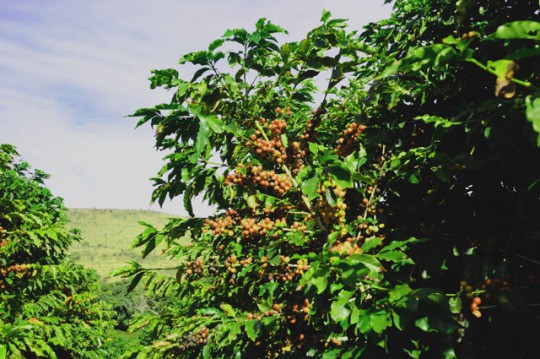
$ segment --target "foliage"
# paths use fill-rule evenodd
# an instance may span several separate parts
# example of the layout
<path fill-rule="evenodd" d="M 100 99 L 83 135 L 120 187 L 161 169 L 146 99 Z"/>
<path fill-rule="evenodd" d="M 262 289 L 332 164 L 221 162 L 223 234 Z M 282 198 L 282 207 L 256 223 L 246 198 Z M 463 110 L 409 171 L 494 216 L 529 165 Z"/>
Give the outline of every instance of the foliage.
<path fill-rule="evenodd" d="M 323 13 L 321 25 L 309 32 L 304 40 L 279 45 L 276 37 L 286 31 L 262 18 L 252 33 L 242 29 L 229 30 L 206 50 L 184 55 L 179 63 L 199 66 L 190 82 L 182 79 L 176 69 L 154 70 L 150 86 L 172 90 L 172 102 L 138 110 L 139 125 L 150 123 L 156 130 L 156 147 L 167 152 L 165 165 L 156 178 L 153 199 L 161 203 L 167 198 L 183 196 L 185 208 L 192 213 L 192 197 L 201 196 L 218 209 L 212 218 L 172 219 L 162 231 L 149 226 L 135 241 L 147 255 L 160 243 L 166 243 L 166 254 L 179 262 L 176 278 L 166 277 L 134 262 L 116 273 L 132 277 L 132 287 L 142 282 L 147 289 L 173 300 L 154 316 L 141 316 L 131 328 L 148 327 L 156 341 L 125 355 L 143 357 L 263 358 L 288 357 L 356 358 L 361 357 L 533 357 L 539 349 L 538 279 L 540 224 L 540 156 L 537 139 L 540 132 L 539 50 L 537 1 L 517 0 L 467 1 L 395 0 L 392 18 L 368 25 L 361 33 L 347 31 L 345 21 Z M 193 244 L 184 246 L 176 240 L 190 230 Z"/>
<path fill-rule="evenodd" d="M 21 161 L 14 147 L 9 145 L 0 145 L 0 358 L 38 357 L 55 358 L 106 358 L 106 336 L 112 325 L 110 320 L 111 314 L 108 305 L 97 300 L 99 285 L 95 273 L 65 259 L 67 250 L 71 243 L 79 239 L 79 232 L 66 229 L 65 209 L 60 198 L 54 197 L 43 184 L 48 175 L 38 170 L 32 171 L 27 163 Z"/>

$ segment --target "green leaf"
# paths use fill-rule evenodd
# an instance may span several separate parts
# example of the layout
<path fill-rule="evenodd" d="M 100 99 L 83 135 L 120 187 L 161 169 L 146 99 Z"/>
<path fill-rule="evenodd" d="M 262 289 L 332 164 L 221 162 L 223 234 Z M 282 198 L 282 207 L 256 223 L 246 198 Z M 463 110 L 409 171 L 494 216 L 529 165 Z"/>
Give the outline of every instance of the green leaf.
<path fill-rule="evenodd" d="M 495 33 L 489 36 L 499 39 L 525 39 L 540 40 L 540 22 L 530 21 L 517 21 L 513 22 L 507 23 L 498 27 Z"/>
<path fill-rule="evenodd" d="M 407 258 L 404 252 L 396 250 L 393 251 L 386 251 L 378 254 L 377 257 L 380 260 L 385 260 L 389 261 L 398 262 L 403 260 Z"/>
<path fill-rule="evenodd" d="M 311 153 L 316 157 L 319 151 L 319 146 L 315 143 L 313 142 L 309 142 L 308 145 L 308 147 Z"/>
<path fill-rule="evenodd" d="M 414 49 L 403 59 L 399 61 L 396 61 L 382 71 L 378 78 L 384 78 L 395 74 L 401 71 L 405 72 L 412 71 L 412 72 L 420 70 L 427 67 L 438 67 L 451 62 L 454 60 L 467 58 L 468 53 L 459 54 L 449 45 L 439 43 L 439 44 L 430 45 L 425 47 L 421 47 Z"/>
<path fill-rule="evenodd" d="M 200 117 L 199 120 L 199 130 L 197 134 L 196 142 L 195 143 L 195 147 L 196 153 L 200 155 L 205 149 L 209 139 L 209 127 L 205 117 Z"/>
<path fill-rule="evenodd" d="M 402 298 L 411 293 L 412 289 L 406 284 L 402 284 L 394 287 L 394 289 L 390 290 L 389 293 L 389 299 L 390 303 L 393 303 L 398 301 Z"/>
<path fill-rule="evenodd" d="M 393 310 L 391 312 L 394 325 L 397 329 L 401 331 L 403 330 L 405 326 L 404 323 L 403 316 L 401 315 L 397 312 Z"/>
<path fill-rule="evenodd" d="M 450 347 L 445 350 L 443 354 L 445 359 L 454 359 L 458 358 L 453 348 Z"/>
<path fill-rule="evenodd" d="M 458 125 L 461 125 L 462 123 L 446 119 L 438 116 L 434 116 L 426 114 L 426 115 L 419 116 L 415 117 L 415 120 L 419 120 L 425 123 L 433 123 L 435 127 L 440 127 L 447 128 Z M 398 166 L 394 166 L 392 167 L 396 167 Z"/>
<path fill-rule="evenodd" d="M 331 165 L 333 166 L 328 166 L 325 170 L 336 182 L 340 187 L 344 188 L 348 188 L 352 187 L 352 177 L 351 173 L 348 169 L 341 166 L 335 165 Z"/>
<path fill-rule="evenodd" d="M 397 249 L 406 249 L 408 246 L 408 244 L 412 244 L 419 243 L 425 241 L 425 239 L 420 239 L 413 237 L 409 238 L 409 239 L 401 241 L 393 241 L 388 245 L 382 248 L 381 252 L 386 251 L 391 251 Z"/>
<path fill-rule="evenodd" d="M 136 274 L 135 275 L 131 281 L 127 289 L 128 294 L 129 293 L 133 291 L 136 287 L 143 277 L 145 273 L 144 271 L 141 271 Z"/>
<path fill-rule="evenodd" d="M 361 333 L 365 334 L 371 331 L 372 327 L 370 323 L 370 317 L 367 311 L 360 309 L 358 313 L 358 319 L 356 327 Z"/>
<path fill-rule="evenodd" d="M 175 69 L 166 69 L 162 70 L 152 70 L 153 75 L 150 79 L 151 83 L 150 88 L 154 89 L 158 87 L 162 87 L 168 89 L 175 85 L 175 80 L 177 80 L 179 75 L 178 71 Z"/>
<path fill-rule="evenodd" d="M 324 292 L 327 287 L 328 283 L 328 279 L 327 279 L 329 272 L 328 268 L 320 268 L 315 271 L 311 280 L 311 281 L 317 288 L 317 293 L 320 294 Z"/>
<path fill-rule="evenodd" d="M 291 48 L 290 44 L 283 44 L 280 49 L 281 56 L 282 56 L 284 60 L 287 60 L 289 57 L 291 53 Z"/>
<path fill-rule="evenodd" d="M 343 350 L 339 349 L 332 349 L 334 350 L 329 350 L 325 351 L 322 357 L 322 359 L 330 359 L 343 358 L 342 354 Z"/>
<path fill-rule="evenodd" d="M 337 322 L 343 321 L 349 316 L 350 310 L 346 307 L 348 303 L 350 298 L 353 296 L 354 292 L 350 291 L 342 291 L 338 294 L 338 298 L 332 303 L 331 308 L 330 315 L 333 320 Z"/>
<path fill-rule="evenodd" d="M 369 321 L 372 328 L 376 333 L 381 333 L 388 327 L 389 327 L 392 323 L 391 319 L 386 311 L 379 311 L 371 314 L 370 317 Z"/>
<path fill-rule="evenodd" d="M 449 305 L 450 311 L 454 314 L 458 314 L 461 312 L 462 308 L 462 301 L 460 297 L 456 296 L 455 297 L 451 297 L 449 300 Z"/>
<path fill-rule="evenodd" d="M 335 201 L 337 200 L 336 196 L 332 190 L 330 189 L 332 188 L 327 188 L 327 189 L 325 192 L 325 198 L 327 202 L 330 206 L 335 206 L 337 202 Z"/>
<path fill-rule="evenodd" d="M 368 238 L 361 247 L 360 249 L 364 252 L 367 252 L 378 246 L 382 243 L 382 238 L 378 237 L 371 237 L 373 238 Z"/>
<path fill-rule="evenodd" d="M 259 33 L 255 32 L 250 35 L 248 39 L 249 41 L 255 43 L 255 44 L 259 44 L 261 40 L 261 35 Z"/>
<path fill-rule="evenodd" d="M 322 14 L 320 21 L 323 23 L 325 23 L 331 16 L 331 12 L 323 9 Z"/>
<path fill-rule="evenodd" d="M 415 325 L 423 331 L 426 332 L 435 332 L 436 330 L 431 327 L 428 317 L 424 317 L 420 318 L 415 321 Z"/>
<path fill-rule="evenodd" d="M 216 116 L 212 115 L 208 116 L 206 116 L 205 119 L 210 129 L 214 132 L 218 134 L 220 134 L 224 132 L 224 128 L 222 120 Z"/>
<path fill-rule="evenodd" d="M 421 181 L 416 174 L 415 175 L 414 173 L 409 176 L 409 182 L 412 184 L 417 184 L 421 182 Z"/>
<path fill-rule="evenodd" d="M 517 49 L 516 51 L 506 56 L 507 59 L 514 60 L 520 60 L 532 57 L 535 57 L 540 56 L 540 46 L 538 45 L 537 45 L 533 47 L 526 47 Z"/>
<path fill-rule="evenodd" d="M 247 197 L 246 202 L 249 208 L 254 208 L 258 207 L 258 201 L 256 196 L 252 195 Z"/>
<path fill-rule="evenodd" d="M 532 95 L 527 96 L 526 101 L 526 116 L 528 121 L 532 123 L 533 129 L 539 134 L 536 145 L 540 147 L 540 94 L 536 93 L 534 96 Z"/>
<path fill-rule="evenodd" d="M 229 329 L 228 340 L 232 341 L 233 340 L 241 333 L 241 323 L 239 322 L 234 322 L 230 324 Z"/>
<path fill-rule="evenodd" d="M 382 271 L 382 267 L 380 263 L 374 256 L 365 254 L 353 254 L 348 258 L 348 262 L 353 266 L 356 262 L 357 263 L 361 264 L 366 267 L 373 273 L 377 273 L 381 271 Z"/>
<path fill-rule="evenodd" d="M 307 196 L 309 200 L 312 200 L 318 196 L 319 182 L 319 176 L 315 176 L 311 178 L 302 182 L 301 185 L 302 192 Z"/>
<path fill-rule="evenodd" d="M 246 333 L 249 338 L 253 341 L 256 341 L 258 335 L 260 330 L 260 322 L 257 320 L 248 320 L 245 324 Z"/>
<path fill-rule="evenodd" d="M 506 59 L 500 59 L 502 60 L 493 61 L 489 61 L 487 65 L 491 70 L 495 72 L 496 76 L 501 77 L 505 77 L 509 78 L 513 77 L 513 72 L 517 69 L 517 65 L 514 61 Z"/>
<path fill-rule="evenodd" d="M 234 310 L 231 305 L 224 303 L 223 302 L 220 306 L 220 307 L 227 315 L 231 317 L 235 317 L 236 315 L 235 311 Z"/>
<path fill-rule="evenodd" d="M 7 349 L 5 345 L 1 344 L 0 345 L 0 359 L 6 359 L 7 357 Z"/>
<path fill-rule="evenodd" d="M 298 47 L 298 52 L 302 55 L 307 55 L 307 54 L 311 48 L 312 44 L 310 40 L 306 39 L 303 39 L 300 43 Z"/>

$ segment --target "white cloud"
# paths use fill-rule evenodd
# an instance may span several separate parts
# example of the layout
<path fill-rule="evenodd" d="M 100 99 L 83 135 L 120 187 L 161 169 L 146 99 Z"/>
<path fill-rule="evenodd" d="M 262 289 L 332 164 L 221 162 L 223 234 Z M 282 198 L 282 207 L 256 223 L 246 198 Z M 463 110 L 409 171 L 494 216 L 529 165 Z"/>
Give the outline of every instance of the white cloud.
<path fill-rule="evenodd" d="M 21 0 L 0 3 L 0 117 L 0 142 L 14 143 L 32 165 L 53 174 L 48 186 L 71 207 L 126 208 L 147 208 L 152 188 L 149 179 L 161 166 L 161 155 L 153 150 L 152 131 L 147 127 L 134 131 L 135 120 L 123 117 L 138 108 L 169 100 L 166 93 L 148 90 L 147 79 L 152 68 L 173 67 L 182 53 L 205 48 L 210 41 L 220 36 L 228 28 L 251 27 L 259 17 L 266 17 L 289 30 L 292 35 L 286 40 L 298 40 L 310 29 L 317 25 L 323 8 L 330 9 L 334 16 L 349 18 L 352 29 L 389 15 L 389 6 L 382 7 L 382 1 L 337 0 L 332 2 L 320 0 L 228 1 L 135 0 L 129 1 L 106 1 L 60 0 L 44 3 L 36 0 Z M 174 213 L 185 213 L 176 205 L 166 205 L 165 210 Z M 200 214 L 208 213 L 200 203 L 196 208 Z"/>

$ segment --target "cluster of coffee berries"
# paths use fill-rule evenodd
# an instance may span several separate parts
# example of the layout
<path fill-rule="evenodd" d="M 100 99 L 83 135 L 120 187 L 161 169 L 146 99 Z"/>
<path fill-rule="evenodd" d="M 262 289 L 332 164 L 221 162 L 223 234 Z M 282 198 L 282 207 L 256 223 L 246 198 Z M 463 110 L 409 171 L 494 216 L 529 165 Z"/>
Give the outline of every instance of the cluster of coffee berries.
<path fill-rule="evenodd" d="M 247 166 L 245 175 L 236 170 L 232 173 L 227 175 L 224 181 L 224 185 L 226 186 L 239 184 L 240 185 L 249 183 L 254 185 L 258 185 L 267 190 L 272 190 L 279 195 L 283 195 L 292 188 L 292 182 L 290 178 L 287 174 L 277 174 L 274 170 L 269 171 L 263 170 L 262 166 Z"/>
<path fill-rule="evenodd" d="M 5 278 L 11 274 L 16 276 L 17 278 L 21 279 L 25 277 L 32 277 L 34 273 L 34 269 L 31 265 L 27 264 L 17 264 L 7 267 L 0 268 L 0 288 L 3 289 L 6 287 L 6 282 Z"/>
<path fill-rule="evenodd" d="M 478 308 L 479 308 L 479 306 L 482 302 L 481 298 L 477 296 L 476 296 L 474 297 L 473 297 L 471 302 L 470 304 L 470 308 L 472 313 L 475 317 L 480 318 L 482 314 Z"/>
<path fill-rule="evenodd" d="M 29 277 L 32 276 L 33 270 L 32 266 L 29 264 L 17 264 L 9 266 L 7 269 L 2 269 L 1 273 L 5 276 L 8 273 L 14 273 L 17 277 L 21 278 L 27 276 L 25 277 Z"/>
<path fill-rule="evenodd" d="M 269 279 L 274 279 L 277 281 L 287 282 L 292 281 L 298 276 L 300 276 L 309 269 L 309 266 L 307 260 L 298 260 L 296 264 L 289 264 L 289 257 L 281 256 L 282 265 L 279 267 L 278 272 L 269 275 Z"/>
<path fill-rule="evenodd" d="M 318 110 L 313 110 L 312 113 L 314 115 L 312 119 L 308 120 L 307 124 L 306 125 L 306 129 L 299 138 L 303 141 L 309 142 L 313 142 L 317 137 L 316 129 L 321 123 L 321 112 L 317 109 Z"/>
<path fill-rule="evenodd" d="M 269 123 L 268 128 L 273 134 L 278 135 L 279 135 L 286 130 L 287 126 L 285 120 L 281 119 L 275 119 Z"/>
<path fill-rule="evenodd" d="M 227 174 L 223 182 L 225 186 L 242 185 L 244 184 L 245 176 L 235 170 L 234 172 Z"/>
<path fill-rule="evenodd" d="M 341 338 L 337 338 L 333 337 L 334 338 L 330 338 L 329 341 L 325 342 L 325 348 L 329 346 L 330 345 L 337 346 L 341 346 L 342 342 L 342 340 Z"/>
<path fill-rule="evenodd" d="M 369 236 L 374 234 L 378 234 L 381 230 L 385 228 L 385 224 L 384 223 L 378 224 L 374 224 L 367 222 L 361 222 L 358 226 L 362 233 L 364 233 Z M 358 218 L 361 219 L 361 218 L 362 217 Z"/>
<path fill-rule="evenodd" d="M 260 320 L 262 317 L 262 316 L 256 313 L 247 313 L 246 316 L 247 319 L 250 320 L 256 319 Z"/>
<path fill-rule="evenodd" d="M 308 320 L 310 308 L 311 306 L 308 299 L 306 297 L 300 305 L 298 304 L 289 304 L 287 307 L 287 311 L 290 313 L 288 317 L 290 325 L 291 324 L 295 324 L 300 320 L 304 320 L 304 321 Z"/>
<path fill-rule="evenodd" d="M 332 224 L 336 223 L 341 225 L 341 224 L 345 223 L 345 220 L 347 205 L 344 200 L 345 194 L 346 196 L 346 191 L 338 186 L 334 185 L 324 185 L 317 191 L 320 195 L 320 199 L 317 205 L 317 209 L 321 216 L 325 224 Z M 325 199 L 327 191 L 332 191 L 336 198 L 335 205 L 330 205 Z"/>
<path fill-rule="evenodd" d="M 254 218 L 243 218 L 240 222 L 242 229 L 242 235 L 247 238 L 249 237 L 262 236 L 267 235 L 269 231 L 273 230 L 276 227 L 282 227 L 286 225 L 286 221 L 285 218 L 279 218 L 274 220 L 267 217 L 258 221 Z"/>
<path fill-rule="evenodd" d="M 285 174 L 277 174 L 273 171 L 260 171 L 259 167 L 257 167 L 257 170 L 253 169 L 253 180 L 257 183 L 266 188 L 273 189 L 277 194 L 282 195 L 284 194 L 292 188 L 292 182 L 289 176 Z"/>
<path fill-rule="evenodd" d="M 276 123 L 272 122 L 272 127 L 277 134 L 271 139 L 261 138 L 261 131 L 257 130 L 249 137 L 250 141 L 246 142 L 246 146 L 249 148 L 254 148 L 255 153 L 259 156 L 264 158 L 269 156 L 276 159 L 276 162 L 280 164 L 285 162 L 287 158 L 286 150 L 281 141 L 277 136 L 278 130 L 280 134 L 282 128 L 285 123 L 280 122 Z"/>
<path fill-rule="evenodd" d="M 266 311 L 262 314 L 266 317 L 277 315 L 281 312 L 281 305 L 276 303 L 277 304 L 273 304 L 272 309 Z"/>
<path fill-rule="evenodd" d="M 212 260 L 207 263 L 206 267 L 210 275 L 215 275 L 219 273 L 220 272 L 219 267 L 219 266 L 215 260 Z"/>
<path fill-rule="evenodd" d="M 236 255 L 230 255 L 225 261 L 224 265 L 228 272 L 235 273 L 237 272 L 236 268 L 238 265 L 238 260 Z"/>
<path fill-rule="evenodd" d="M 348 237 L 345 241 L 341 242 L 340 241 L 336 241 L 333 246 L 329 249 L 330 252 L 337 253 L 341 255 L 344 254 L 352 255 L 358 253 L 363 253 L 353 237 Z"/>
<path fill-rule="evenodd" d="M 204 230 L 205 232 L 210 230 L 213 235 L 221 235 L 223 234 L 229 236 L 233 236 L 234 234 L 233 228 L 237 221 L 230 215 L 225 215 L 227 216 L 217 218 L 217 219 L 213 220 L 207 217 L 204 222 L 207 227 Z"/>
<path fill-rule="evenodd" d="M 475 31 L 468 31 L 470 32 L 463 33 L 461 36 L 462 39 L 471 39 L 475 38 L 479 36 L 479 33 Z"/>
<path fill-rule="evenodd" d="M 335 150 L 337 154 L 341 157 L 345 157 L 355 151 L 358 147 L 358 138 L 363 131 L 365 130 L 366 126 L 364 125 L 360 125 L 353 121 L 343 132 L 343 136 L 338 140 L 338 144 Z"/>
<path fill-rule="evenodd" d="M 474 287 L 468 283 L 469 282 L 463 280 L 463 281 L 460 282 L 460 286 L 461 288 L 465 293 L 468 298 L 472 298 L 473 297 L 472 292 L 474 291 Z"/>
<path fill-rule="evenodd" d="M 0 252 L 2 248 L 8 244 L 7 239 L 2 239 L 4 240 L 0 241 Z M 0 226 L 0 238 L 1 240 L 4 231 L 3 227 Z"/>
<path fill-rule="evenodd" d="M 465 297 L 471 300 L 469 305 L 471 312 L 475 317 L 480 318 L 482 314 L 479 309 L 479 307 L 482 302 L 482 300 L 479 295 L 481 295 L 486 299 L 490 299 L 490 293 L 486 291 L 489 285 L 490 288 L 495 288 L 492 279 L 486 279 L 481 287 L 482 291 L 477 290 L 471 285 L 466 281 L 461 281 L 460 284 L 461 289 L 465 295 Z"/>
<path fill-rule="evenodd" d="M 253 263 L 253 259 L 252 257 L 248 257 L 248 258 L 240 260 L 239 262 L 242 267 L 247 267 L 249 265 Z"/>
<path fill-rule="evenodd" d="M 375 215 L 377 213 L 377 209 L 374 203 L 370 203 L 370 200 L 367 198 L 363 198 L 362 203 L 362 204 L 365 208 L 367 214 L 371 216 Z"/>
<path fill-rule="evenodd" d="M 192 262 L 190 261 L 186 262 L 186 266 L 185 273 L 188 275 L 195 274 L 202 275 L 204 271 L 204 267 L 202 258 L 197 258 Z"/>
<path fill-rule="evenodd" d="M 294 221 L 292 225 L 290 227 L 292 230 L 297 231 L 303 233 L 307 230 L 307 226 L 303 223 L 297 222 L 299 221 Z"/>
<path fill-rule="evenodd" d="M 189 332 L 186 336 L 182 337 L 179 341 L 180 346 L 178 347 L 183 351 L 193 349 L 199 346 L 206 344 L 209 333 L 209 329 L 203 326 L 200 330 L 195 333 Z"/>
<path fill-rule="evenodd" d="M 336 224 L 342 225 L 345 221 L 347 205 L 343 200 L 338 200 L 334 207 L 330 205 L 324 200 L 320 200 L 317 205 L 317 211 L 319 212 L 322 219 L 325 224 L 333 224 L 338 223 Z"/>
<path fill-rule="evenodd" d="M 246 145 L 248 147 L 254 147 L 257 154 L 262 157 L 271 156 L 277 151 L 279 152 L 278 148 L 279 149 L 284 147 L 281 142 L 278 138 L 273 138 L 272 140 L 268 140 L 260 137 L 261 133 L 261 130 L 256 130 L 255 133 L 250 136 L 250 141 L 252 142 L 247 142 Z"/>
<path fill-rule="evenodd" d="M 291 110 L 289 106 L 287 106 L 285 110 L 286 117 L 287 116 L 291 116 L 292 114 Z M 282 114 L 284 113 L 283 109 L 281 107 L 277 107 L 276 110 L 277 113 L 281 115 Z"/>
<path fill-rule="evenodd" d="M 296 267 L 294 271 L 296 275 L 301 275 L 309 269 L 309 267 L 307 259 L 298 259 L 296 263 Z"/>
<path fill-rule="evenodd" d="M 305 149 L 302 149 L 300 142 L 295 141 L 290 143 L 287 149 L 287 156 L 291 165 L 291 169 L 293 174 L 297 174 L 301 169 L 305 168 L 305 164 L 304 159 L 306 157 L 306 153 Z"/>
<path fill-rule="evenodd" d="M 265 255 L 260 259 L 261 267 L 262 268 L 264 269 L 268 267 L 268 256 Z M 264 270 L 262 270 L 258 273 L 260 274 L 264 274 Z"/>
<path fill-rule="evenodd" d="M 497 278 L 493 279 L 487 278 L 482 285 L 481 288 L 487 292 L 483 295 L 485 299 L 490 299 L 492 294 L 497 294 L 502 292 L 506 292 L 510 290 L 510 284 L 509 279 L 507 276 L 505 279 Z"/>

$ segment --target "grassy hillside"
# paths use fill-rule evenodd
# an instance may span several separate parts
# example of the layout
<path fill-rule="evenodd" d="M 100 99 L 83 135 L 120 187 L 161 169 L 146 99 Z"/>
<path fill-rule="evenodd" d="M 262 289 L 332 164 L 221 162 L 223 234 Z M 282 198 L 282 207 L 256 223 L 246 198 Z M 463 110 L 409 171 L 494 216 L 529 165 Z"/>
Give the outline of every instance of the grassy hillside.
<path fill-rule="evenodd" d="M 158 267 L 172 266 L 170 262 L 165 258 L 159 256 L 160 250 L 158 249 L 142 261 L 139 249 L 131 250 L 131 244 L 137 235 L 145 229 L 137 222 L 144 221 L 159 228 L 163 226 L 171 215 L 157 212 L 134 210 L 88 209 L 69 209 L 70 227 L 81 229 L 82 241 L 73 245 L 70 251 L 72 258 L 79 263 L 94 269 L 105 279 L 112 270 L 124 265 L 126 260 L 135 260 L 147 266 Z"/>

